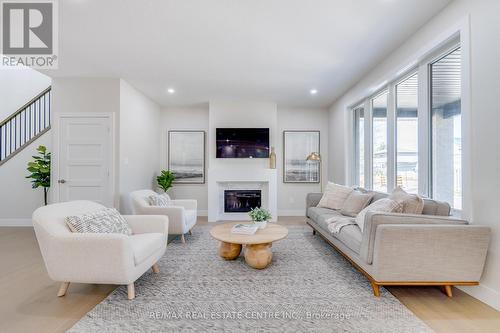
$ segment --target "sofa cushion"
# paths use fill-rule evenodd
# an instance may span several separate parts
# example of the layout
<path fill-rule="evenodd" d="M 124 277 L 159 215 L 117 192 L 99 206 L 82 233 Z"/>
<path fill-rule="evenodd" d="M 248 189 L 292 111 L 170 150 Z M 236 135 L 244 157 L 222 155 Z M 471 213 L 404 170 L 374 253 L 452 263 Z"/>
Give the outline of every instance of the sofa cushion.
<path fill-rule="evenodd" d="M 119 233 L 129 235 L 132 233 L 130 228 L 125 220 L 115 208 L 105 208 L 77 216 L 69 216 L 65 218 L 67 224 L 71 231 L 77 233 Z"/>
<path fill-rule="evenodd" d="M 317 207 L 309 207 L 307 210 L 307 216 L 315 222 L 324 230 L 329 234 L 343 242 L 349 248 L 357 253 L 360 251 L 362 235 L 361 231 L 356 224 L 343 226 L 339 233 L 333 233 L 329 230 L 328 226 L 336 220 L 339 219 L 345 219 L 350 218 L 343 215 L 338 211 L 330 209 Z"/>
<path fill-rule="evenodd" d="M 356 218 L 356 223 L 359 227 L 362 233 L 364 228 L 365 218 L 367 212 L 371 211 L 390 212 L 401 213 L 403 207 L 402 204 L 388 198 L 384 198 L 374 202 L 360 212 Z"/>
<path fill-rule="evenodd" d="M 163 247 L 165 242 L 166 242 L 165 235 L 160 233 L 147 233 L 143 234 L 138 234 L 130 236 L 130 241 L 134 257 L 134 262 L 136 266 L 140 264 L 149 257 L 155 253 L 155 252 Z"/>
<path fill-rule="evenodd" d="M 388 198 L 402 204 L 403 208 L 403 213 L 408 214 L 421 214 L 424 207 L 424 203 L 423 199 L 419 196 L 414 194 L 410 194 L 403 190 L 401 187 L 397 187 L 389 196 Z"/>
<path fill-rule="evenodd" d="M 320 201 L 316 207 L 328 208 L 338 210 L 340 210 L 348 196 L 350 195 L 353 190 L 353 188 L 336 184 L 331 182 L 328 182 L 324 193 Z"/>
<path fill-rule="evenodd" d="M 339 240 L 351 250 L 358 254 L 360 253 L 362 238 L 362 233 L 358 225 L 354 224 L 346 225 L 346 226 L 342 227 L 339 233 L 331 233 L 331 235 Z"/>
<path fill-rule="evenodd" d="M 374 194 L 369 192 L 366 193 L 356 190 L 352 191 L 345 201 L 340 211 L 344 215 L 352 217 L 356 217 L 370 202 Z"/>

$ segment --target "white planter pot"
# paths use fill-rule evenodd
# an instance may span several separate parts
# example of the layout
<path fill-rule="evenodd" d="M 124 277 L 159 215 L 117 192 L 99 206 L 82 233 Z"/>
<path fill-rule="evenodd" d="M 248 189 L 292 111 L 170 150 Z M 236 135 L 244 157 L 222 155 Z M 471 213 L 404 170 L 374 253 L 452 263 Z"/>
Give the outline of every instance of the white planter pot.
<path fill-rule="evenodd" d="M 264 221 L 260 222 L 253 222 L 255 225 L 259 227 L 259 229 L 264 229 L 267 225 L 267 221 Z"/>

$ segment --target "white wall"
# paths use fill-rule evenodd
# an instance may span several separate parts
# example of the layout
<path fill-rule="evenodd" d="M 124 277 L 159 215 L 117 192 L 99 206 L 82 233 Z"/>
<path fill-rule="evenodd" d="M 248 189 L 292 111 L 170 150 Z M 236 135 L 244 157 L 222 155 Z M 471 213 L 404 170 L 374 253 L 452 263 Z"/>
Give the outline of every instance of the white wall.
<path fill-rule="evenodd" d="M 195 106 L 185 107 L 175 107 L 165 108 L 162 110 L 160 124 L 160 147 L 161 151 L 160 156 L 160 164 L 162 169 L 168 169 L 168 130 L 202 130 L 206 132 L 206 140 L 208 140 L 208 103 Z M 174 199 L 196 199 L 198 202 L 198 215 L 206 216 L 208 209 L 208 201 L 207 196 L 208 192 L 207 183 L 205 180 L 205 184 L 175 184 L 169 192 Z M 205 159 L 208 160 L 208 145 L 205 151 Z"/>
<path fill-rule="evenodd" d="M 275 103 L 238 101 L 228 101 L 214 100 L 209 102 L 209 138 L 208 143 L 209 159 L 208 168 L 243 166 L 249 167 L 268 168 L 269 163 L 267 159 L 216 159 L 216 128 L 233 127 L 269 128 L 270 133 L 270 147 L 276 147 L 279 134 L 277 131 L 277 106 Z"/>
<path fill-rule="evenodd" d="M 35 209 L 43 204 L 43 189 L 32 189 L 30 180 L 25 178 L 28 173 L 26 169 L 27 164 L 32 158 L 30 157 L 36 153 L 35 149 L 40 145 L 44 145 L 50 150 L 52 145 L 49 131 L 0 167 L 0 225 L 31 225 L 31 214 Z M 50 86 L 51 82 L 50 78 L 34 70 L 28 68 L 24 69 L 0 69 L 0 122 L 15 112 L 26 103 L 45 89 Z"/>
<path fill-rule="evenodd" d="M 283 130 L 321 130 L 321 153 L 323 158 L 322 173 L 323 184 L 327 181 L 328 164 L 328 109 L 302 109 L 279 107 L 275 108 L 275 104 L 269 103 L 252 103 L 232 101 L 212 101 L 210 105 L 211 111 L 215 110 L 217 120 L 212 118 L 213 125 L 209 126 L 209 104 L 204 104 L 188 107 L 171 107 L 162 109 L 161 124 L 161 169 L 167 169 L 168 139 L 168 130 L 204 130 L 207 134 L 206 160 L 212 167 L 253 163 L 255 167 L 268 168 L 268 160 L 239 160 L 235 159 L 223 160 L 215 158 L 215 138 L 209 139 L 209 128 L 226 127 L 271 127 L 271 144 L 276 147 L 278 180 L 278 211 L 280 216 L 295 215 L 300 216 L 304 214 L 306 194 L 310 192 L 320 192 L 320 184 L 286 184 L 282 183 Z M 171 193 L 174 198 L 190 198 L 197 199 L 201 215 L 205 215 L 208 209 L 207 190 L 207 183 L 203 184 L 177 184 L 172 188 Z M 208 155 L 210 150 L 212 155 Z"/>
<path fill-rule="evenodd" d="M 328 179 L 328 147 L 330 143 L 328 129 L 328 109 L 310 109 L 284 108 L 278 106 L 278 141 L 276 149 L 277 157 L 278 181 L 278 210 L 280 216 L 303 216 L 305 213 L 305 198 L 307 193 L 314 192 L 320 192 L 321 185 L 317 184 L 307 184 L 283 183 L 283 130 L 320 130 L 320 152 L 322 159 L 321 180 L 324 185 Z"/>
<path fill-rule="evenodd" d="M 500 22 L 497 17 L 500 12 L 500 2 L 493 0 L 456 0 L 431 20 L 396 50 L 332 105 L 330 112 L 330 176 L 334 181 L 342 183 L 346 181 L 347 160 L 347 125 L 346 108 L 382 83 L 384 78 L 408 65 L 405 61 L 414 57 L 417 52 L 438 36 L 470 15 L 470 32 L 471 52 L 470 57 L 471 83 L 471 141 L 472 161 L 470 182 L 471 186 L 470 200 L 467 204 L 471 207 L 470 215 L 473 223 L 491 226 L 493 233 L 485 271 L 479 287 L 463 288 L 473 295 L 500 310 L 500 216 L 498 212 L 498 204 L 500 181 L 498 174 L 500 167 L 500 151 L 495 145 L 498 140 L 498 125 L 500 121 L 498 98 L 500 91 L 498 80 L 500 73 L 499 61 L 500 57 Z"/>
<path fill-rule="evenodd" d="M 131 191 L 143 189 L 150 189 L 154 188 L 156 183 L 155 178 L 158 173 L 160 165 L 160 107 L 146 96 L 137 90 L 125 81 L 121 79 L 120 84 L 120 108 L 119 125 L 120 135 L 119 154 L 120 158 L 119 163 L 119 181 L 120 203 L 120 211 L 125 214 L 130 214 L 132 213 L 129 195 Z"/>
<path fill-rule="evenodd" d="M 51 85 L 51 78 L 30 68 L 19 69 L 15 69 L 0 69 L 0 122 L 15 112 L 26 103 L 45 89 Z"/>

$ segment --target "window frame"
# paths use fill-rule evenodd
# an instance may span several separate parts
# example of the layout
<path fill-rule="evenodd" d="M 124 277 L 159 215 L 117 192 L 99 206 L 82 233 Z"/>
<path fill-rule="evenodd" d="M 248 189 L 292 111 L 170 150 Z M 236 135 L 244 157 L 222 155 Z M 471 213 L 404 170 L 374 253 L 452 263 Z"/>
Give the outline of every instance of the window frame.
<path fill-rule="evenodd" d="M 470 117 L 470 40 L 467 19 L 458 28 L 431 47 L 415 60 L 391 77 L 393 79 L 385 80 L 375 89 L 370 89 L 369 93 L 347 107 L 347 112 L 353 114 L 353 110 L 364 104 L 365 132 L 365 186 L 368 190 L 373 188 L 372 172 L 373 114 L 371 101 L 385 91 L 388 90 L 387 115 L 387 153 L 387 189 L 395 188 L 397 172 L 396 166 L 397 160 L 397 123 L 396 86 L 413 75 L 418 74 L 418 194 L 428 198 L 432 197 L 431 125 L 431 87 L 430 76 L 431 64 L 446 56 L 458 48 L 461 48 L 461 81 L 462 143 L 462 211 L 454 210 L 454 215 L 460 215 L 469 219 L 472 214 L 470 204 Z M 357 157 L 351 150 L 347 164 L 347 175 L 350 185 L 355 185 L 359 184 L 357 169 L 348 166 L 355 166 Z M 352 143 L 349 147 L 354 147 L 355 134 L 351 125 L 350 127 L 351 132 L 350 139 Z M 353 115 L 350 120 L 354 121 Z"/>

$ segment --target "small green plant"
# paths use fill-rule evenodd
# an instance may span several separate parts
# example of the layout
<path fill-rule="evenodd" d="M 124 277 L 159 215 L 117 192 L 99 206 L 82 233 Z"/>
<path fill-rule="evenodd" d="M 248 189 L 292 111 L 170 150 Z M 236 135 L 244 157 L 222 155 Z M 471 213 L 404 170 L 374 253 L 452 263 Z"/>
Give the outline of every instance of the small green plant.
<path fill-rule="evenodd" d="M 47 151 L 47 147 L 40 145 L 37 149 L 38 155 L 33 157 L 34 161 L 29 162 L 27 170 L 32 173 L 25 178 L 31 178 L 32 188 L 43 187 L 44 193 L 44 202 L 46 206 L 48 203 L 48 190 L 50 186 L 51 162 L 51 153 Z"/>
<path fill-rule="evenodd" d="M 269 211 L 263 208 L 262 208 L 256 207 L 258 208 L 250 209 L 252 210 L 248 213 L 253 222 L 261 222 L 270 220 L 272 217 L 272 216 Z"/>
<path fill-rule="evenodd" d="M 158 186 L 166 192 L 168 191 L 168 189 L 172 187 L 172 182 L 173 182 L 175 178 L 172 172 L 168 170 L 162 170 L 160 175 L 156 178 Z"/>

